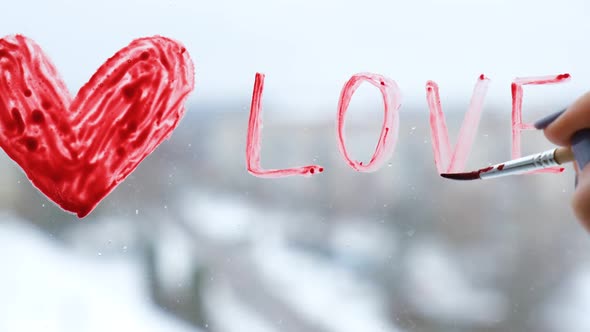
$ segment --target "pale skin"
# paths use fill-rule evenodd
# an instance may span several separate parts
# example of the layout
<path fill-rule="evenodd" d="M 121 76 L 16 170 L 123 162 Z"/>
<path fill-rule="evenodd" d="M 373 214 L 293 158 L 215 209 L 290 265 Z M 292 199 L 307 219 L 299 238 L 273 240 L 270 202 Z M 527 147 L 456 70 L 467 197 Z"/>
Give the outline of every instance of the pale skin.
<path fill-rule="evenodd" d="M 545 136 L 552 142 L 560 146 L 569 146 L 572 136 L 581 129 L 590 128 L 590 91 L 577 100 L 561 115 L 544 129 Z M 590 231 L 590 163 L 580 170 L 576 163 L 574 167 L 578 178 L 578 184 L 573 196 L 572 202 L 572 206 L 576 216 L 585 227 Z"/>

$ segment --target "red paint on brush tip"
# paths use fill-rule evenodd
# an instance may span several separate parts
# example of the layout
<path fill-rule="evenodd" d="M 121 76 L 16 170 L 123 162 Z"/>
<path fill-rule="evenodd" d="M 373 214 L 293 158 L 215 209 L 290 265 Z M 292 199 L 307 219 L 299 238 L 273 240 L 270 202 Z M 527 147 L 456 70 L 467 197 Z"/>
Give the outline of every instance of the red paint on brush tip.
<path fill-rule="evenodd" d="M 160 36 L 137 39 L 108 59 L 79 91 L 75 97 L 71 96 L 53 64 L 35 42 L 21 35 L 0 38 L 0 147 L 21 167 L 33 184 L 50 199 L 65 210 L 75 213 L 81 218 L 85 216 L 139 165 L 162 141 L 170 136 L 185 112 L 184 102 L 194 87 L 194 73 L 192 61 L 182 45 L 175 41 Z"/>
<path fill-rule="evenodd" d="M 490 167 L 483 168 L 477 171 L 478 174 L 484 173 L 490 171 L 495 167 L 492 166 L 488 166 Z"/>
<path fill-rule="evenodd" d="M 481 173 L 485 173 L 490 171 L 495 168 L 492 166 L 488 166 L 490 167 L 483 168 L 476 171 L 461 173 L 444 173 L 440 174 L 442 177 L 450 179 L 459 180 L 473 180 L 480 179 Z"/>

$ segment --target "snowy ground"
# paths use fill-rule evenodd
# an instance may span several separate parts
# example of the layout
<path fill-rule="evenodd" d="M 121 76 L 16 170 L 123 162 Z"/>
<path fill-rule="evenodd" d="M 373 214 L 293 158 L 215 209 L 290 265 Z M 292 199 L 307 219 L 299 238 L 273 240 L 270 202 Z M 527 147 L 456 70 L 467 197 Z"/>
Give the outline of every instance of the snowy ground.
<path fill-rule="evenodd" d="M 77 254 L 68 248 L 62 247 L 30 226 L 15 219 L 4 217 L 0 226 L 0 242 L 5 250 L 0 251 L 0 259 L 3 269 L 0 280 L 0 331 L 89 332 L 119 331 L 166 332 L 188 332 L 197 330 L 163 313 L 150 303 L 150 297 L 146 290 L 142 267 L 131 257 L 124 259 L 113 259 L 102 256 L 88 257 Z"/>
<path fill-rule="evenodd" d="M 332 332 L 413 331 L 411 326 L 398 326 L 395 310 L 402 310 L 439 324 L 457 326 L 491 326 L 506 319 L 510 307 L 509 296 L 493 285 L 474 284 L 461 267 L 456 254 L 434 238 L 413 239 L 405 248 L 388 234 L 378 232 L 380 225 L 351 221 L 341 224 L 321 242 L 322 248 L 309 247 L 289 233 L 289 225 L 303 221 L 304 216 L 271 209 L 263 210 L 232 197 L 196 195 L 188 195 L 183 212 L 188 228 L 184 229 L 170 220 L 165 220 L 153 241 L 160 285 L 167 290 L 186 291 L 180 285 L 188 285 L 195 270 L 208 270 L 200 295 L 204 313 L 203 330 L 219 332 L 278 332 L 311 331 Z M 0 224 L 0 263 L 3 268 L 0 279 L 0 331 L 89 332 L 107 331 L 188 332 L 197 329 L 157 308 L 148 289 L 146 267 L 133 249 L 114 255 L 103 244 L 108 241 L 108 247 L 135 246 L 131 221 L 114 219 L 74 228 L 66 235 L 68 247 L 12 216 L 2 216 Z M 564 276 L 554 294 L 539 302 L 536 324 L 545 331 L 578 332 L 590 330 L 587 308 L 590 304 L 590 269 L 581 265 L 573 274 Z M 398 264 L 402 275 L 397 282 L 401 285 L 395 293 L 387 292 L 368 272 L 368 268 Z M 179 296 L 193 296 L 190 292 Z"/>

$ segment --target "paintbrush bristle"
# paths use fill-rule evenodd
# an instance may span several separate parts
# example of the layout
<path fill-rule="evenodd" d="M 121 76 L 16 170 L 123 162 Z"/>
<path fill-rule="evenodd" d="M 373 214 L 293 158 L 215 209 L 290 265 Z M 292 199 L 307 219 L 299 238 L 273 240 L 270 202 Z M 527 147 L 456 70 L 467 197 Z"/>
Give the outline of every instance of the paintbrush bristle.
<path fill-rule="evenodd" d="M 440 175 L 445 178 L 449 179 L 458 180 L 475 180 L 480 179 L 480 172 L 475 171 L 477 172 L 456 173 L 441 173 Z"/>

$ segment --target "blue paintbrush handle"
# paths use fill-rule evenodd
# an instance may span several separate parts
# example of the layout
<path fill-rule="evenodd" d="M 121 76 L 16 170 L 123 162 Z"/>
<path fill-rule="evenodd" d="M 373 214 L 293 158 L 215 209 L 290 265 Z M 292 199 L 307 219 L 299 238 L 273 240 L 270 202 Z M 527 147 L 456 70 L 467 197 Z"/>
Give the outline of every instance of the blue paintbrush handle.
<path fill-rule="evenodd" d="M 572 150 L 579 168 L 581 171 L 590 161 L 590 129 L 584 129 L 575 133 L 571 141 L 572 146 Z"/>

